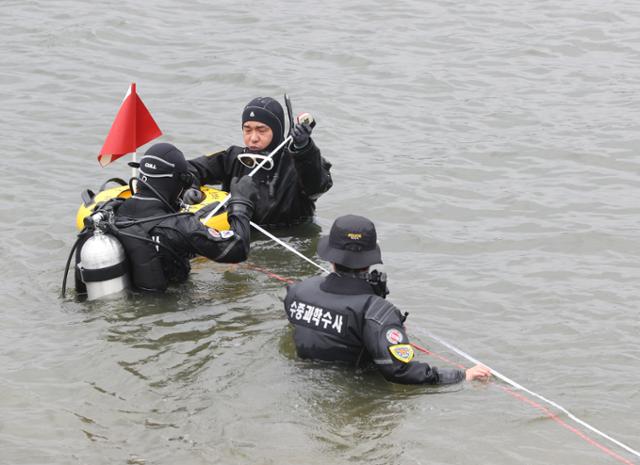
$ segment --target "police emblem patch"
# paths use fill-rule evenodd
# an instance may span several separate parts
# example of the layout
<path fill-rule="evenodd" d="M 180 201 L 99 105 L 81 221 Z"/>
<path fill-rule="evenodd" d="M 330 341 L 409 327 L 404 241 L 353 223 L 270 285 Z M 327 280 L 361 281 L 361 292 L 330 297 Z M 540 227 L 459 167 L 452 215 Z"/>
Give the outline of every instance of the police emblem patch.
<path fill-rule="evenodd" d="M 389 343 L 393 344 L 397 344 L 402 342 L 403 340 L 403 336 L 402 332 L 397 329 L 393 328 L 394 329 L 389 329 L 386 333 L 386 338 Z"/>
<path fill-rule="evenodd" d="M 389 350 L 393 356 L 395 358 L 401 362 L 405 363 L 409 363 L 413 359 L 414 355 L 413 347 L 408 344 L 398 344 L 389 346 Z"/>

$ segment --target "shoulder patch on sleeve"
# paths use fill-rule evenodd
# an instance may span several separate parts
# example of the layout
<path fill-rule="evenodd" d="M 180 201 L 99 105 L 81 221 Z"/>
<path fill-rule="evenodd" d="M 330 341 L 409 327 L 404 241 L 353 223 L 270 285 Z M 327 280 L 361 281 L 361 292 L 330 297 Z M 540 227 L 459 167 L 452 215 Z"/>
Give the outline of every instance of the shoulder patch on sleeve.
<path fill-rule="evenodd" d="M 234 232 L 231 230 L 217 230 L 213 228 L 207 228 L 208 230 L 209 235 L 216 239 L 222 239 L 222 240 L 230 238 L 234 236 Z"/>
<path fill-rule="evenodd" d="M 391 328 L 386 331 L 385 336 L 386 339 L 389 343 L 394 344 L 398 344 L 403 342 L 404 338 L 402 331 L 396 328 Z"/>
<path fill-rule="evenodd" d="M 408 363 L 412 360 L 414 356 L 414 352 L 413 347 L 409 344 L 397 344 L 388 347 L 391 354 L 394 358 L 404 363 Z"/>

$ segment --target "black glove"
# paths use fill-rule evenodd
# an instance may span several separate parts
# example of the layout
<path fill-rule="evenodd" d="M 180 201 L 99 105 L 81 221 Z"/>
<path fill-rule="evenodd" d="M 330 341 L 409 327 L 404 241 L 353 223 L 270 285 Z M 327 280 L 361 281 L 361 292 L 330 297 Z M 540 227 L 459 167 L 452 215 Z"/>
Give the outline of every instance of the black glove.
<path fill-rule="evenodd" d="M 230 186 L 230 190 L 231 198 L 229 202 L 227 210 L 229 215 L 245 215 L 249 218 L 251 218 L 258 195 L 258 191 L 257 187 L 253 181 L 253 178 L 248 176 L 244 176 L 239 179 L 237 177 L 232 179 Z"/>
<path fill-rule="evenodd" d="M 200 203 L 204 200 L 206 196 L 201 190 L 192 187 L 187 189 L 184 193 L 182 197 L 183 202 L 189 205 L 192 205 Z"/>
<path fill-rule="evenodd" d="M 253 203 L 257 200 L 258 192 L 257 186 L 255 184 L 252 177 L 248 176 L 244 176 L 239 179 L 236 177 L 233 178 L 230 185 L 230 193 L 233 199 L 243 198 Z"/>
<path fill-rule="evenodd" d="M 307 123 L 296 123 L 293 127 L 291 131 L 291 137 L 292 135 L 294 149 L 298 150 L 303 148 L 307 146 L 309 142 L 310 137 L 313 127 Z"/>

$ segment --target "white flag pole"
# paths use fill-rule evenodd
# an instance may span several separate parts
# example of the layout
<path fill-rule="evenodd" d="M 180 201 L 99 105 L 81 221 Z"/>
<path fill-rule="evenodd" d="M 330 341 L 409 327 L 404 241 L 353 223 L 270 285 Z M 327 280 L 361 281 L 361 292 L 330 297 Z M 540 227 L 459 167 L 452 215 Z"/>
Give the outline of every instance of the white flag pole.
<path fill-rule="evenodd" d="M 138 172 L 137 168 L 133 167 L 131 169 L 131 177 L 135 179 L 131 182 L 132 189 L 136 190 L 136 183 L 135 178 L 137 177 Z M 136 84 L 132 83 L 128 91 L 123 100 L 123 104 L 126 99 L 131 93 L 136 93 Z M 132 162 L 136 163 L 136 155 L 137 149 L 134 149 L 132 156 Z M 134 111 L 134 122 L 136 115 Z M 135 192 L 131 192 L 132 197 Z M 135 129 L 135 122 L 134 127 Z"/>
<path fill-rule="evenodd" d="M 135 191 L 136 185 L 135 177 L 136 179 L 138 171 L 137 168 L 133 167 L 131 169 L 131 176 L 133 179 L 131 182 L 132 187 Z M 136 163 L 136 151 L 134 151 L 132 155 L 132 162 Z M 136 192 L 131 192 L 132 196 Z"/>

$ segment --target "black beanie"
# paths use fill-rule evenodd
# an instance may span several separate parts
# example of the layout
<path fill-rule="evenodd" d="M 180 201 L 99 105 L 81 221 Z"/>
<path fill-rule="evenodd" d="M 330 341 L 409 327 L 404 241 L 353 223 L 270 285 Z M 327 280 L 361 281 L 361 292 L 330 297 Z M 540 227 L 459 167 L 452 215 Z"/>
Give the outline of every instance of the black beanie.
<path fill-rule="evenodd" d="M 174 203 L 185 186 L 178 174 L 188 172 L 188 165 L 182 152 L 170 143 L 157 143 L 150 147 L 141 158 L 139 164 L 139 172 L 138 177 L 149 184 L 163 196 L 169 203 Z M 141 192 L 151 195 L 156 196 L 154 192 L 141 182 L 139 186 Z"/>
<path fill-rule="evenodd" d="M 284 128 L 285 122 L 283 109 L 279 102 L 272 98 L 268 97 L 259 97 L 250 101 L 245 107 L 242 114 L 242 124 L 248 121 L 256 121 L 265 124 L 270 127 L 273 133 L 273 140 L 266 149 L 269 153 L 278 146 L 284 139 Z"/>

